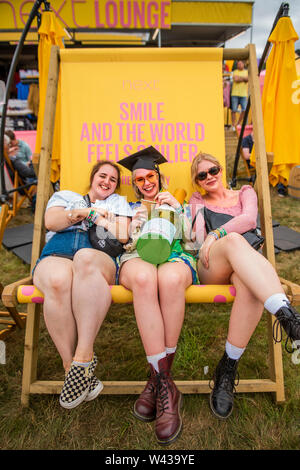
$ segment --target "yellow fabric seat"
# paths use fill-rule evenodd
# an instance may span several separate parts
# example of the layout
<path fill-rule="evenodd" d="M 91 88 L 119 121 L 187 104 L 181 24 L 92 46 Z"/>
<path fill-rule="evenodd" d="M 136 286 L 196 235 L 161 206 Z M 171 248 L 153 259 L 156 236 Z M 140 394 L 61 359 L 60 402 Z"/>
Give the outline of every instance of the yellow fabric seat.
<path fill-rule="evenodd" d="M 233 302 L 236 293 L 233 285 L 193 285 L 186 289 L 185 299 L 187 303 L 228 303 Z M 44 303 L 44 298 L 43 293 L 38 290 L 34 285 L 20 285 L 17 290 L 17 300 L 19 304 L 34 303 Z M 111 286 L 112 303 L 132 303 L 133 299 L 131 291 L 120 285 L 113 285 Z"/>

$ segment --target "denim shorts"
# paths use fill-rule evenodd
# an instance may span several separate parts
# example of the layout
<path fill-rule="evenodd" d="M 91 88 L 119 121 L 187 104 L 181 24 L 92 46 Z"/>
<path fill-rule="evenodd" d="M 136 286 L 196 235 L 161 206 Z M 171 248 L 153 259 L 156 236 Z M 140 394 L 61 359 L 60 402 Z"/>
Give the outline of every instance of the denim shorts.
<path fill-rule="evenodd" d="M 240 104 L 242 111 L 244 111 L 246 110 L 247 102 L 247 97 L 235 96 L 231 96 L 231 110 L 236 113 L 239 105 Z"/>
<path fill-rule="evenodd" d="M 77 251 L 84 248 L 89 248 L 94 249 L 91 244 L 89 239 L 88 232 L 84 230 L 80 229 L 71 230 L 62 232 L 56 232 L 50 240 L 46 243 L 38 260 L 37 261 L 35 266 L 32 271 L 32 276 L 37 265 L 40 261 L 46 257 L 51 256 L 55 256 L 65 258 L 72 260 Z M 117 267 L 116 260 L 108 255 L 112 259 Z"/>
<path fill-rule="evenodd" d="M 46 257 L 51 256 L 56 256 L 66 258 L 72 260 L 74 256 L 77 251 L 83 248 L 93 248 L 89 240 L 88 232 L 81 229 L 74 229 L 76 230 L 71 230 L 59 232 L 56 232 L 52 237 L 46 244 L 43 249 L 41 254 L 32 272 L 32 275 L 37 265 L 40 261 Z"/>

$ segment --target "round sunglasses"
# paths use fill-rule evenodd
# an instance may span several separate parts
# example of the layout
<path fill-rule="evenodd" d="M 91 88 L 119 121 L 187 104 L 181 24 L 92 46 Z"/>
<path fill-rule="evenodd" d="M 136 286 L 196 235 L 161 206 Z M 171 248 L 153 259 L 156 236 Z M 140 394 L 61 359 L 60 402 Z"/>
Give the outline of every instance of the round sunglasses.
<path fill-rule="evenodd" d="M 139 187 L 143 187 L 146 181 L 146 180 L 151 183 L 155 183 L 157 181 L 158 175 L 156 172 L 150 172 L 152 173 L 148 173 L 145 177 L 136 177 L 134 181 L 135 184 Z"/>
<path fill-rule="evenodd" d="M 200 181 L 204 181 L 207 177 L 208 174 L 212 175 L 210 176 L 215 176 L 220 172 L 221 168 L 217 166 L 213 166 L 207 171 L 203 171 L 199 172 L 196 178 Z"/>

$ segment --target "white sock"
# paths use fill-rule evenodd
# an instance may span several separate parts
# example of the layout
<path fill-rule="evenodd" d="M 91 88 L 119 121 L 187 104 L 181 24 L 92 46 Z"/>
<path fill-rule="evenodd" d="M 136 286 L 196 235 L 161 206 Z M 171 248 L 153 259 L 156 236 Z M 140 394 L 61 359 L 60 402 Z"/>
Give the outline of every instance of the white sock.
<path fill-rule="evenodd" d="M 163 353 L 159 353 L 155 355 L 149 356 L 147 356 L 147 361 L 154 367 L 157 372 L 159 372 L 159 369 L 158 364 L 159 360 L 165 357 L 166 357 L 166 351 L 161 352 Z"/>
<path fill-rule="evenodd" d="M 282 293 L 278 293 L 271 296 L 265 301 L 264 306 L 267 311 L 272 314 L 274 314 L 282 307 L 286 307 L 289 302 L 289 301 L 286 295 Z"/>
<path fill-rule="evenodd" d="M 169 354 L 175 353 L 177 348 L 177 346 L 176 346 L 172 348 L 170 348 L 166 347 L 166 352 L 167 356 Z"/>
<path fill-rule="evenodd" d="M 73 361 L 73 364 L 78 365 L 82 367 L 87 367 L 91 364 L 91 360 L 90 362 L 83 362 Z"/>
<path fill-rule="evenodd" d="M 231 359 L 238 360 L 242 355 L 246 348 L 240 348 L 233 345 L 227 341 L 226 342 L 225 349 L 227 354 Z"/>

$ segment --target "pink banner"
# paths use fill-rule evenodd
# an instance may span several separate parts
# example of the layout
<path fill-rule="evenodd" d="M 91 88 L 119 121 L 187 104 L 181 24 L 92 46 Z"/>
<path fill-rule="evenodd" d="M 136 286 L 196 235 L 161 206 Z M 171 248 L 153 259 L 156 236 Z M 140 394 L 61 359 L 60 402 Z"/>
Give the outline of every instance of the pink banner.
<path fill-rule="evenodd" d="M 24 141 L 29 145 L 32 151 L 32 155 L 34 153 L 35 149 L 36 136 L 36 132 L 35 130 L 33 131 L 14 131 L 15 134 L 17 139 Z"/>

